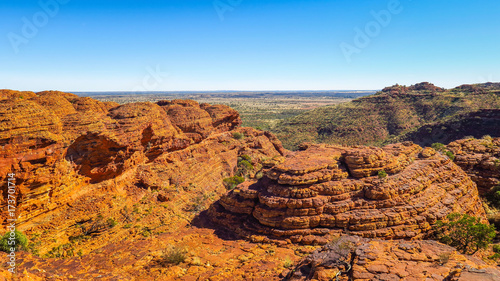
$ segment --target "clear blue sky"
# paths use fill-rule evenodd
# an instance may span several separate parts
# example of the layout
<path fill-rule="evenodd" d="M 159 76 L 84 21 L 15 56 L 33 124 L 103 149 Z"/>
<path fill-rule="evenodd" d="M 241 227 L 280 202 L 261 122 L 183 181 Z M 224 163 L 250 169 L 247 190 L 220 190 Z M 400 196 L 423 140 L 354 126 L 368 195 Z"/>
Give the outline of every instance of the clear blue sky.
<path fill-rule="evenodd" d="M 274 0 L 199 0 L 163 1 L 95 0 L 46 0 L 41 1 L 3 0 L 0 4 L 0 88 L 37 91 L 50 89 L 68 91 L 119 91 L 144 90 L 159 91 L 182 90 L 313 90 L 378 89 L 397 83 L 406 85 L 427 81 L 449 88 L 466 83 L 476 83 L 500 80 L 500 1 L 400 0 L 371 1 L 353 0 L 326 1 Z M 391 16 L 376 23 L 372 12 L 383 11 Z M 370 34 L 369 42 L 360 40 L 358 31 L 367 29 Z M 355 52 L 345 56 L 345 45 Z M 51 5 L 39 5 L 44 1 Z"/>

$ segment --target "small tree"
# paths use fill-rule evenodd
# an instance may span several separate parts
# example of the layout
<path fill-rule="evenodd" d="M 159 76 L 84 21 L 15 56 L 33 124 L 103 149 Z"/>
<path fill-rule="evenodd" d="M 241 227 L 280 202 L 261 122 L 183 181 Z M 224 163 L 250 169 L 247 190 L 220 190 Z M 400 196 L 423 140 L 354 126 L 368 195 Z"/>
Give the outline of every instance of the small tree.
<path fill-rule="evenodd" d="M 12 236 L 10 231 L 5 234 L 0 240 L 0 250 L 6 252 L 11 252 L 10 250 L 11 248 L 15 248 L 17 250 L 24 250 L 27 248 L 27 244 L 28 240 L 27 238 L 22 232 L 15 230 L 14 235 L 14 239 L 8 239 Z"/>
<path fill-rule="evenodd" d="M 470 216 L 466 214 L 453 213 L 448 215 L 444 221 L 439 220 L 435 225 L 436 237 L 442 242 L 454 247 L 463 254 L 474 254 L 480 249 L 486 249 L 496 235 L 494 226 L 481 223 L 479 218 Z"/>

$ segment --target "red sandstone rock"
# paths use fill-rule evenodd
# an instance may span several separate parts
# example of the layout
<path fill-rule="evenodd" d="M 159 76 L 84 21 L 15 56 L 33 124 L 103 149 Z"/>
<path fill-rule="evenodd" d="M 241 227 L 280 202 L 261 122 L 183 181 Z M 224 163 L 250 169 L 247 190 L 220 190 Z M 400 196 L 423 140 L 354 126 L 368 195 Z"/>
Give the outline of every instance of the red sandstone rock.
<path fill-rule="evenodd" d="M 460 140 L 450 143 L 447 147 L 455 154 L 455 163 L 460 166 L 463 170 L 467 172 L 472 179 L 477 184 L 480 194 L 485 194 L 493 187 L 500 185 L 500 138 L 494 138 L 486 137 L 481 139 L 476 139 L 472 138 Z"/>
<path fill-rule="evenodd" d="M 241 235 L 248 238 L 255 234 L 259 234 L 275 239 L 290 239 L 294 243 L 315 244 L 326 243 L 331 235 L 340 232 L 346 232 L 365 237 L 379 237 L 388 239 L 401 238 L 419 238 L 424 237 L 436 221 L 453 212 L 466 213 L 481 217 L 485 216 L 475 185 L 467 175 L 449 159 L 428 149 L 423 150 L 417 145 L 410 143 L 390 145 L 382 148 L 313 145 L 306 150 L 289 154 L 284 162 L 267 171 L 266 176 L 262 180 L 242 184 L 222 198 L 209 210 L 213 220 L 234 230 Z M 390 175 L 385 178 L 378 178 L 377 173 L 383 170 Z"/>
<path fill-rule="evenodd" d="M 355 281 L 368 280 L 457 280 L 500 280 L 500 271 L 490 267 L 484 262 L 478 259 L 461 255 L 453 248 L 434 241 L 391 241 L 370 239 L 348 236 L 342 236 L 336 241 L 317 250 L 305 258 L 286 276 L 285 280 L 316 280 L 320 281 L 335 280 L 351 280 Z"/>
<path fill-rule="evenodd" d="M 27 220 L 41 213 L 47 212 L 64 203 L 70 194 L 77 191 L 89 181 L 98 182 L 114 178 L 119 175 L 142 164 L 152 161 L 160 155 L 182 150 L 215 134 L 235 129 L 241 122 L 238 112 L 224 106 L 211 106 L 206 104 L 201 107 L 195 101 L 180 101 L 166 102 L 173 107 L 170 117 L 165 108 L 151 103 L 138 103 L 119 106 L 115 103 L 104 103 L 87 97 L 82 98 L 72 94 L 54 91 L 35 93 L 0 90 L 0 180 L 4 181 L 7 174 L 11 172 L 16 173 L 18 184 L 19 214 L 23 220 Z M 274 157 L 276 152 L 274 144 L 278 140 L 272 140 L 263 133 L 254 133 L 253 142 L 246 142 L 244 149 L 233 146 L 231 154 L 224 158 L 224 153 L 214 152 L 218 160 L 235 163 L 223 167 L 216 179 L 232 174 L 239 151 L 244 151 L 250 145 L 262 148 Z M 209 173 L 210 169 L 194 169 L 191 174 Z M 5 201 L 2 197 L 0 207 L 5 208 Z M 205 148 L 200 147 L 198 152 L 201 156 Z M 180 174 L 182 170 L 171 169 Z M 221 164 L 214 160 L 214 165 Z"/>

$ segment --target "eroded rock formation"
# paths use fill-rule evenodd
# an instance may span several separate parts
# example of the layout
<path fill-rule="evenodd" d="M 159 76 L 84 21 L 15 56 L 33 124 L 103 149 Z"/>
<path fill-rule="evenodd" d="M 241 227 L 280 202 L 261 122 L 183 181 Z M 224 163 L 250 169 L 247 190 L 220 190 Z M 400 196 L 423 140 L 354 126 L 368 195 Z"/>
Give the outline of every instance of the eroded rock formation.
<path fill-rule="evenodd" d="M 477 139 L 471 138 L 454 141 L 447 146 L 455 155 L 455 163 L 468 173 L 472 180 L 476 182 L 480 194 L 486 194 L 494 187 L 500 185 L 500 138 L 485 137 L 481 139 Z"/>
<path fill-rule="evenodd" d="M 275 136 L 249 129 L 242 130 L 248 137 L 241 142 L 233 140 L 231 133 L 222 134 L 236 129 L 242 123 L 239 114 L 227 106 L 204 104 L 200 105 L 194 101 L 164 101 L 157 103 L 136 103 L 121 105 L 111 102 L 102 102 L 86 97 L 79 97 L 73 94 L 54 91 L 36 93 L 0 90 L 0 179 L 4 182 L 8 173 L 15 173 L 18 201 L 18 215 L 21 222 L 65 204 L 72 194 L 88 184 L 113 179 L 130 170 L 153 170 L 162 175 L 162 180 L 168 185 L 173 181 L 189 184 L 189 180 L 214 179 L 220 185 L 223 176 L 231 176 L 238 156 L 249 147 L 249 153 L 264 157 L 272 157 L 285 153 Z M 141 176 L 137 176 L 145 187 L 159 176 L 155 174 L 152 178 L 143 181 Z M 210 176 L 211 168 L 218 169 L 215 178 Z M 188 177 L 182 174 L 181 166 L 189 172 Z M 188 161 L 194 162 L 193 167 L 185 166 Z M 0 207 L 5 210 L 4 195 Z M 1 192 L 6 193 L 7 189 L 4 185 Z"/>
<path fill-rule="evenodd" d="M 464 172 L 448 158 L 430 148 L 423 149 L 416 144 L 408 143 L 390 145 L 383 148 L 367 147 L 344 147 L 321 145 L 312 145 L 304 151 L 290 153 L 283 163 L 267 170 L 265 177 L 258 181 L 245 182 L 223 197 L 210 210 L 210 215 L 214 221 L 236 231 L 240 235 L 254 240 L 267 241 L 271 239 L 307 244 L 325 244 L 334 233 L 345 232 L 365 237 L 398 238 L 418 238 L 424 237 L 436 221 L 453 212 L 466 213 L 484 217 L 485 213 L 478 196 L 476 186 Z"/>

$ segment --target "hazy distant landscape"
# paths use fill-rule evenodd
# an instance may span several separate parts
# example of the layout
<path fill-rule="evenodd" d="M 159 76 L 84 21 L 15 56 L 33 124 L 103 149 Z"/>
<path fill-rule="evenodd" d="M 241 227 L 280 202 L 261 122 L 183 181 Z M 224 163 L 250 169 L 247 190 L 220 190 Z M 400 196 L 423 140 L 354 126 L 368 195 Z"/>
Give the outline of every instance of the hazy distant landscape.
<path fill-rule="evenodd" d="M 307 111 L 320 107 L 345 103 L 357 98 L 373 94 L 377 91 L 355 90 L 350 91 L 254 91 L 238 91 L 202 92 L 87 92 L 75 92 L 75 94 L 83 97 L 87 96 L 104 102 L 109 101 L 116 102 L 120 104 L 135 102 L 156 102 L 162 100 L 189 99 L 194 100 L 200 103 L 219 104 L 227 105 L 236 110 L 240 113 L 243 123 L 242 125 L 267 130 L 272 130 L 279 121 L 294 117 Z"/>

